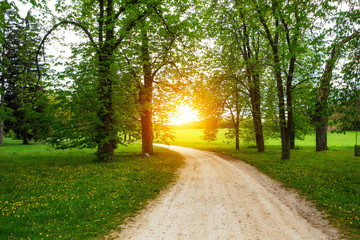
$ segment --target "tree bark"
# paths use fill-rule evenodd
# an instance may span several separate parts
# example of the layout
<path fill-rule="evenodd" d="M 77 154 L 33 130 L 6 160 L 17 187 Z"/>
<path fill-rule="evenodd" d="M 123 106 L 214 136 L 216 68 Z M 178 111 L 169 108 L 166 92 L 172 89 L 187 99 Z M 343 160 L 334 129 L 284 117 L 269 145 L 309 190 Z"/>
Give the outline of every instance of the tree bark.
<path fill-rule="evenodd" d="M 239 128 L 237 125 L 235 128 L 235 146 L 236 150 L 239 150 L 239 146 L 240 142 L 239 137 Z"/>
<path fill-rule="evenodd" d="M 252 108 L 252 114 L 254 126 L 256 142 L 258 152 L 264 152 L 265 150 L 264 140 L 263 135 L 263 128 L 261 118 L 261 100 L 259 80 L 258 76 L 253 76 L 253 87 L 250 87 L 250 96 Z"/>
<path fill-rule="evenodd" d="M 277 84 L 278 99 L 279 115 L 280 126 L 281 136 L 282 151 L 281 158 L 284 159 L 290 159 L 290 138 L 287 123 L 285 111 L 285 107 L 284 92 L 282 79 L 280 67 L 280 60 L 279 58 L 277 44 L 276 44 L 272 46 L 273 50 L 275 67 L 275 77 Z"/>
<path fill-rule="evenodd" d="M 295 127 L 293 122 L 290 136 L 290 149 L 294 150 L 295 148 Z"/>
<path fill-rule="evenodd" d="M 245 37 L 245 39 L 242 50 L 244 59 L 246 63 L 246 68 L 247 76 L 249 84 L 249 94 L 251 102 L 251 109 L 253 120 L 255 133 L 256 145 L 259 152 L 264 152 L 265 150 L 262 121 L 261 120 L 262 115 L 261 114 L 261 103 L 260 82 L 260 78 L 259 74 L 255 69 L 254 62 L 253 64 L 252 57 L 258 62 L 258 49 L 251 47 L 250 37 L 247 32 L 247 27 L 244 23 L 243 28 L 243 34 Z M 254 51 L 251 50 L 254 49 Z"/>
<path fill-rule="evenodd" d="M 99 36 L 98 36 L 100 45 L 98 50 L 99 68 L 99 98 L 101 103 L 101 107 L 98 114 L 101 124 L 98 134 L 98 145 L 97 160 L 101 162 L 112 162 L 114 159 L 114 150 L 116 149 L 117 139 L 117 133 L 115 130 L 115 125 L 113 103 L 113 90 L 114 84 L 113 79 L 111 76 L 111 67 L 114 61 L 113 58 L 113 53 L 116 46 L 114 46 L 115 34 L 113 14 L 114 9 L 113 2 L 110 0 L 107 3 L 106 8 L 103 0 L 101 0 L 100 3 Z M 107 15 L 104 21 L 104 13 Z M 105 41 L 104 39 L 103 32 L 105 35 Z"/>
<path fill-rule="evenodd" d="M 145 156 L 147 155 L 145 154 L 153 155 L 153 139 L 152 120 L 152 115 L 151 111 L 147 110 L 144 110 L 141 117 L 142 137 L 142 155 Z"/>
<path fill-rule="evenodd" d="M 280 128 L 281 134 L 282 152 L 281 159 L 290 159 L 290 137 L 292 126 L 293 117 L 292 110 L 292 98 L 291 79 L 288 78 L 286 82 L 286 93 L 287 101 L 285 106 L 283 79 L 281 75 L 280 64 L 280 60 L 279 58 L 277 44 L 272 45 L 274 57 L 275 69 L 275 77 L 277 84 L 278 99 L 279 113 Z M 289 71 L 289 76 L 293 73 Z M 286 109 L 287 111 L 287 120 L 286 117 Z"/>
<path fill-rule="evenodd" d="M 341 40 L 333 47 L 329 58 L 326 63 L 324 72 L 320 80 L 320 85 L 318 94 L 317 99 L 318 99 L 315 105 L 315 111 L 316 133 L 316 151 L 321 151 L 328 150 L 327 141 L 328 116 L 328 100 L 330 93 L 331 84 L 332 76 L 332 72 L 336 64 L 341 47 L 348 42 L 358 36 L 359 32 L 354 32 L 353 34 Z"/>
<path fill-rule="evenodd" d="M 152 74 L 151 64 L 150 62 L 151 60 L 149 50 L 149 41 L 146 30 L 142 28 L 142 44 L 141 48 L 142 56 L 141 54 L 142 62 L 144 79 L 144 83 L 140 92 L 139 100 L 142 108 L 140 112 L 141 114 L 142 143 L 142 155 L 144 156 L 148 154 L 153 156 L 153 141 L 154 135 L 153 137 L 152 118 L 152 105 L 153 87 L 153 83 L 154 77 Z"/>
<path fill-rule="evenodd" d="M 98 148 L 97 157 L 98 161 L 103 162 L 112 162 L 114 159 L 114 151 L 116 147 L 116 132 L 114 132 L 115 123 L 114 120 L 114 112 L 112 99 L 113 89 L 113 82 L 110 76 L 110 69 L 112 61 L 111 52 L 104 51 L 105 53 L 99 55 L 99 65 L 100 69 L 99 86 L 100 100 L 102 105 L 100 110 L 98 114 L 101 122 L 101 126 L 99 130 L 98 137 Z"/>

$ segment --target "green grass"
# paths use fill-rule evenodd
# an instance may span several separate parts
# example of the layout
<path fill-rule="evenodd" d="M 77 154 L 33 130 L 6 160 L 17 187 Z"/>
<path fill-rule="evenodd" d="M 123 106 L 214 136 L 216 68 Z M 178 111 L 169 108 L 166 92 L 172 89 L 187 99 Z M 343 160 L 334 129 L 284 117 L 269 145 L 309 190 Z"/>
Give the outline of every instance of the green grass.
<path fill-rule="evenodd" d="M 291 150 L 291 160 L 281 160 L 281 149 L 279 140 L 268 141 L 265 153 L 258 153 L 256 148 L 250 146 L 242 145 L 237 152 L 234 148 L 234 143 L 229 144 L 224 142 L 224 134 L 225 130 L 221 130 L 218 134 L 218 140 L 210 143 L 201 140 L 202 130 L 175 130 L 177 138 L 174 144 L 202 149 L 216 152 L 228 155 L 242 160 L 254 166 L 272 178 L 282 183 L 289 188 L 297 189 L 300 194 L 306 196 L 315 202 L 319 209 L 324 210 L 329 216 L 330 221 L 342 230 L 349 239 L 360 239 L 360 157 L 354 157 L 355 133 L 340 134 L 332 133 L 328 135 L 328 145 L 330 150 L 321 152 L 315 152 L 315 136 L 307 136 L 305 140 L 296 142 L 297 150 Z"/>
<path fill-rule="evenodd" d="M 108 164 L 94 163 L 93 150 L 66 150 L 56 151 L 39 144 L 24 146 L 18 141 L 6 139 L 6 144 L 0 148 L 0 239 L 99 239 L 123 223 L 126 218 L 132 216 L 146 205 L 149 200 L 155 198 L 161 190 L 176 178 L 175 172 L 183 163 L 183 158 L 178 154 L 162 148 L 156 148 L 154 157 L 144 158 L 139 155 L 141 148 L 141 144 L 133 144 L 126 147 L 121 147 L 116 153 L 115 162 Z"/>

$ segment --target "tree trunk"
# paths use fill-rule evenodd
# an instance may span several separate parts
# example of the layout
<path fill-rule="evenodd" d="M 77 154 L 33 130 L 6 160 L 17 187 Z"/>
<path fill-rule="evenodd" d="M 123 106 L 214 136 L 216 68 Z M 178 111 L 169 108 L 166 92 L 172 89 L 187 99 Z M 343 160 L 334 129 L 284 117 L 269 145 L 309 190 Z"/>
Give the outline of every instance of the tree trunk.
<path fill-rule="evenodd" d="M 101 107 L 98 114 L 101 122 L 101 127 L 99 128 L 98 139 L 98 145 L 97 160 L 101 162 L 112 162 L 114 159 L 114 150 L 116 149 L 118 136 L 117 137 L 116 125 L 114 117 L 113 94 L 114 83 L 113 78 L 111 75 L 111 68 L 114 62 L 113 55 L 115 47 L 116 49 L 115 36 L 115 25 L 113 17 L 114 5 L 113 1 L 108 1 L 106 6 L 104 0 L 99 1 L 100 7 L 99 30 L 99 43 L 100 48 L 98 49 L 99 67 L 99 99 L 101 103 Z"/>
<path fill-rule="evenodd" d="M 315 106 L 315 111 L 316 133 L 316 151 L 321 151 L 328 150 L 327 143 L 327 138 L 328 116 L 328 100 L 330 93 L 331 82 L 332 76 L 332 72 L 335 66 L 336 62 L 338 58 L 340 48 L 345 44 L 351 40 L 358 36 L 359 32 L 355 31 L 353 34 L 343 39 L 336 44 L 335 45 L 332 50 L 329 59 L 327 60 L 324 72 L 320 80 L 320 84 L 319 91 L 317 96 L 318 100 Z"/>
<path fill-rule="evenodd" d="M 255 69 L 254 63 L 251 59 L 258 61 L 258 49 L 254 48 L 254 51 L 252 51 L 250 38 L 248 34 L 246 25 L 243 25 L 244 33 L 246 41 L 244 42 L 242 52 L 246 63 L 246 67 L 247 77 L 249 84 L 249 92 L 251 103 L 251 109 L 253 120 L 255 133 L 256 145 L 259 152 L 264 152 L 265 150 L 263 134 L 263 128 L 261 120 L 261 101 L 260 84 L 260 80 L 259 73 Z"/>
<path fill-rule="evenodd" d="M 284 93 L 282 81 L 281 73 L 280 69 L 277 69 L 275 75 L 277 83 L 278 96 L 279 102 L 278 104 L 279 108 L 279 113 L 280 129 L 281 133 L 282 153 L 281 158 L 284 159 L 290 159 L 290 133 L 289 128 L 291 128 L 292 115 L 290 111 L 292 110 L 288 109 L 288 119 L 286 119 L 285 109 L 286 107 L 284 97 Z M 287 105 L 291 104 L 290 99 L 286 99 L 288 100 Z"/>
<path fill-rule="evenodd" d="M 99 89 L 101 105 L 101 108 L 98 114 L 101 122 L 101 127 L 99 128 L 98 139 L 98 145 L 97 160 L 101 162 L 112 162 L 114 159 L 114 151 L 116 147 L 117 134 L 115 131 L 114 113 L 112 97 L 113 99 L 113 81 L 110 75 L 112 62 L 113 62 L 111 48 L 107 47 L 108 48 L 103 48 L 102 53 L 99 54 Z"/>
<path fill-rule="evenodd" d="M 277 84 L 278 99 L 279 115 L 280 126 L 281 136 L 282 151 L 281 158 L 284 159 L 290 159 L 290 137 L 288 133 L 286 116 L 285 111 L 286 105 L 285 107 L 284 92 L 283 85 L 280 67 L 280 60 L 278 54 L 278 50 L 275 45 L 274 47 L 273 45 L 274 57 L 274 62 L 276 66 L 275 72 L 275 76 Z"/>
<path fill-rule="evenodd" d="M 254 85 L 255 86 L 250 88 L 250 94 L 252 109 L 252 114 L 254 126 L 256 142 L 258 152 L 264 152 L 265 150 L 264 140 L 263 135 L 263 128 L 261 120 L 261 108 L 260 103 L 261 105 L 260 92 L 259 80 L 258 76 L 254 76 L 253 79 Z"/>
<path fill-rule="evenodd" d="M 321 151 L 328 150 L 327 143 L 327 134 L 328 116 L 328 112 L 327 108 L 328 104 L 328 98 L 330 94 L 330 88 L 332 76 L 332 71 L 335 65 L 337 58 L 337 53 L 334 47 L 330 58 L 326 64 L 324 72 L 320 80 L 319 92 L 317 97 L 318 101 L 315 105 L 315 111 L 316 133 L 316 151 Z"/>
<path fill-rule="evenodd" d="M 109 77 L 106 81 L 101 80 L 100 89 L 100 98 L 102 105 L 99 113 L 99 117 L 102 125 L 98 134 L 98 161 L 103 162 L 112 162 L 114 159 L 114 151 L 116 147 L 116 134 L 114 131 L 114 127 L 115 123 L 113 118 L 114 113 L 112 99 L 112 88 L 113 86 L 112 81 Z M 110 73 L 110 68 L 106 69 L 109 71 L 108 74 Z"/>
<path fill-rule="evenodd" d="M 295 128 L 294 123 L 293 123 L 290 136 L 290 149 L 294 150 L 295 148 Z"/>
<path fill-rule="evenodd" d="M 97 160 L 101 162 L 112 162 L 114 159 L 114 151 L 116 147 L 116 134 L 114 130 L 113 108 L 111 96 L 111 90 L 107 89 L 107 93 L 101 96 L 102 104 L 102 108 L 99 113 L 100 120 L 102 125 L 98 137 L 98 145 Z M 102 86 L 103 91 L 106 86 Z M 110 83 L 108 87 L 111 87 Z"/>
<path fill-rule="evenodd" d="M 29 144 L 27 136 L 27 135 L 26 131 L 24 134 L 23 132 L 23 145 L 28 145 Z"/>
<path fill-rule="evenodd" d="M 239 125 L 235 126 L 235 146 L 236 150 L 239 150 L 239 142 L 240 144 L 239 135 L 239 126 L 237 126 Z"/>
<path fill-rule="evenodd" d="M 144 78 L 144 83 L 140 92 L 139 100 L 141 105 L 141 118 L 142 140 L 142 155 L 145 156 L 148 154 L 153 156 L 153 141 L 154 135 L 153 137 L 152 118 L 152 101 L 153 83 L 154 77 L 152 74 L 151 64 L 150 62 L 151 60 L 149 50 L 149 42 L 146 30 L 144 28 L 142 31 L 142 47 L 141 45 L 142 56 L 141 54 L 143 70 Z"/>
<path fill-rule="evenodd" d="M 294 55 L 290 60 L 289 67 L 288 76 L 286 80 L 286 97 L 287 101 L 286 106 L 287 104 L 287 126 L 286 128 L 287 132 L 286 134 L 288 138 L 289 143 L 289 159 L 290 157 L 290 149 L 294 149 L 295 147 L 295 138 L 293 112 L 293 88 L 292 84 L 293 80 L 293 74 L 295 71 L 295 66 L 296 58 Z"/>
<path fill-rule="evenodd" d="M 260 111 L 253 111 L 253 119 L 255 131 L 256 145 L 259 153 L 260 152 L 264 152 L 265 150 L 264 140 L 263 133 L 263 128 L 261 120 L 261 113 L 258 112 Z"/>
<path fill-rule="evenodd" d="M 143 115 L 141 117 L 142 137 L 142 155 L 145 156 L 147 155 L 145 154 L 153 155 L 153 140 L 152 121 L 152 116 L 151 111 L 145 110 L 144 112 L 143 110 Z"/>
<path fill-rule="evenodd" d="M 327 143 L 327 126 L 328 128 L 327 120 L 328 122 L 327 118 L 323 118 L 322 120 L 318 120 L 321 125 L 316 127 L 316 151 L 321 151 L 328 150 Z"/>

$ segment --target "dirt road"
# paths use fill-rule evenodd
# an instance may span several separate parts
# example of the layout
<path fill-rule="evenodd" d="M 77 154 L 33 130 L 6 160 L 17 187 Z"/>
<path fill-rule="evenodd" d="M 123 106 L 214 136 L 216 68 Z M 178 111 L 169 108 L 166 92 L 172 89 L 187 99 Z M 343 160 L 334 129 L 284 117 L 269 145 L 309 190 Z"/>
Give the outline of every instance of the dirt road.
<path fill-rule="evenodd" d="M 115 239 L 152 240 L 162 239 L 166 240 L 189 239 L 199 240 L 220 239 L 247 239 L 251 240 L 276 239 L 304 239 L 308 240 L 319 239 L 338 239 L 337 230 L 328 225 L 327 221 L 321 218 L 321 214 L 314 209 L 311 204 L 290 191 L 286 190 L 277 183 L 247 164 L 237 161 L 227 160 L 212 153 L 176 146 L 165 146 L 184 155 L 186 159 L 186 166 L 181 170 L 180 177 L 174 185 L 161 194 L 159 198 L 150 204 L 146 210 L 131 222 L 119 233 L 111 234 Z"/>

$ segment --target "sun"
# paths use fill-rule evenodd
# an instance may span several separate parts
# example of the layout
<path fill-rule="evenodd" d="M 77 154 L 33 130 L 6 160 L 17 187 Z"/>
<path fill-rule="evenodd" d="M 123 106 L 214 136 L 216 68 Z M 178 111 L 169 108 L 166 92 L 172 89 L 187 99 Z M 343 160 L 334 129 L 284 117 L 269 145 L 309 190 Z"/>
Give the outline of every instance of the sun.
<path fill-rule="evenodd" d="M 189 106 L 184 104 L 183 104 L 176 107 L 176 111 L 175 115 L 170 118 L 170 124 L 173 125 L 181 125 L 181 124 L 193 121 L 199 121 L 198 114 L 198 113 Z"/>

